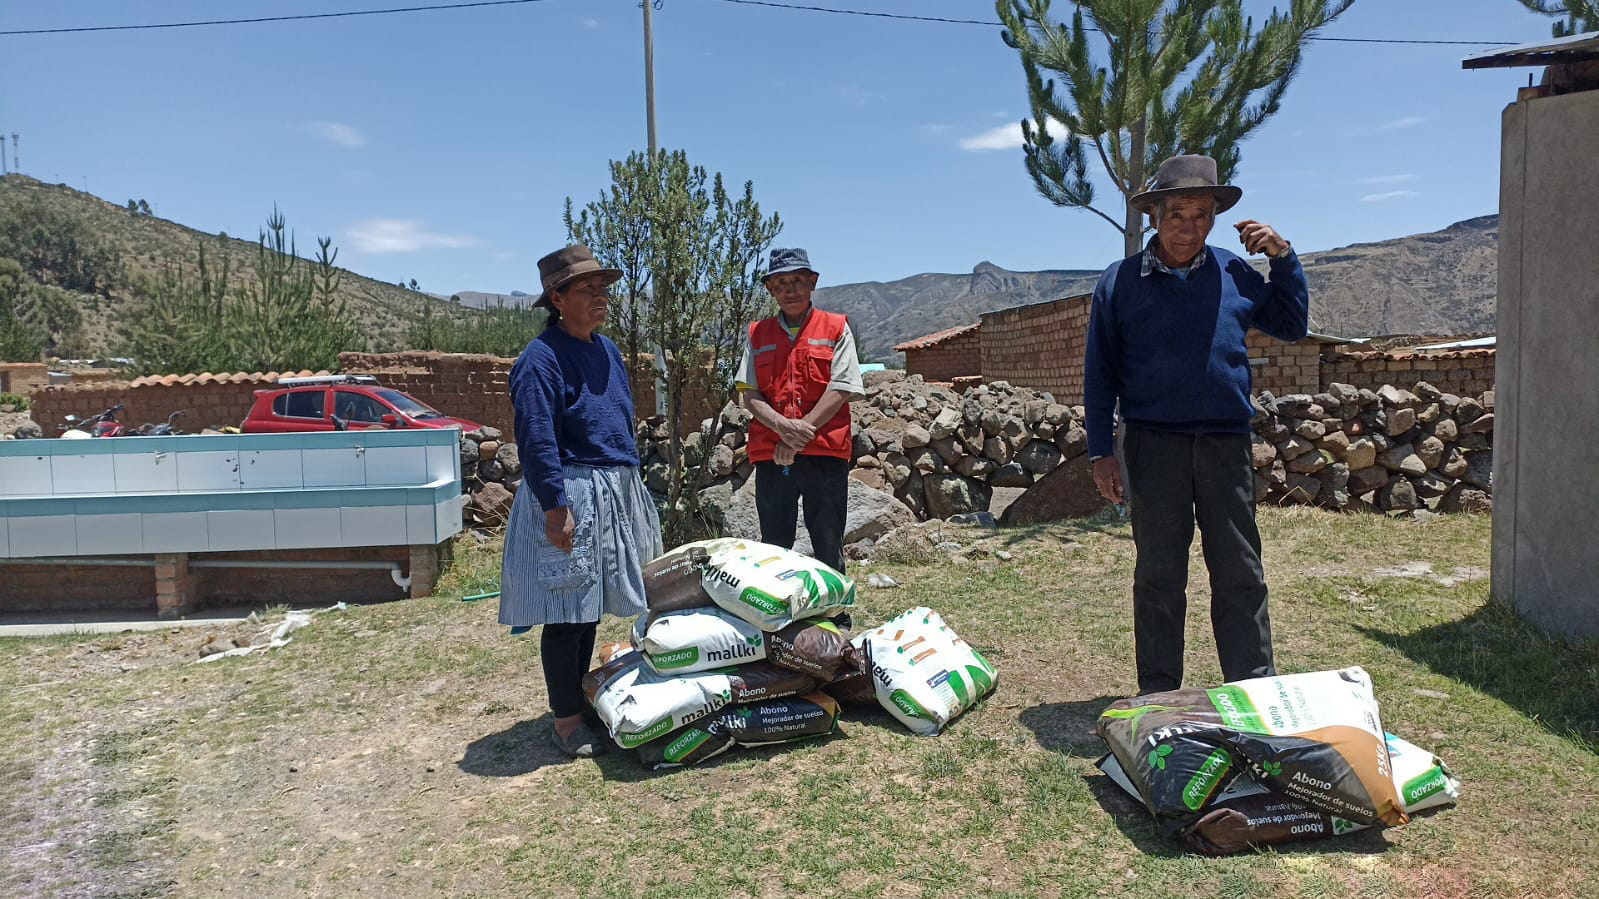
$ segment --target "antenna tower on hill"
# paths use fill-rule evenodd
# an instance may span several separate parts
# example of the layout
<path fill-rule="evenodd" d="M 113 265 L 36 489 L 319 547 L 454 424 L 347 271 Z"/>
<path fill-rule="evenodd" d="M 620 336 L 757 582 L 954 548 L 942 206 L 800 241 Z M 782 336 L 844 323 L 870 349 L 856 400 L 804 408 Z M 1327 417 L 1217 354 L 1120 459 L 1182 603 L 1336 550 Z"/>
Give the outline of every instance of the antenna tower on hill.
<path fill-rule="evenodd" d="M 18 147 L 19 136 L 17 132 L 11 132 L 12 147 L 11 164 L 20 172 L 20 157 Z M 0 140 L 3 140 L 3 135 L 0 135 Z"/>

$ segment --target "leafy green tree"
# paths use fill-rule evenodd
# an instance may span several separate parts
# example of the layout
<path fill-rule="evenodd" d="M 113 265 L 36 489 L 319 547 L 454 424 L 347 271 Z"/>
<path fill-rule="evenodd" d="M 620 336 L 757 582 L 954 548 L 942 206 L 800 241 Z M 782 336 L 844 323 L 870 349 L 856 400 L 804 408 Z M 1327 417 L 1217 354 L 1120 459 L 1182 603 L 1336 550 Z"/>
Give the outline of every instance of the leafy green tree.
<path fill-rule="evenodd" d="M 1240 160 L 1239 144 L 1276 111 L 1300 64 L 1304 42 L 1348 8 L 1354 0 L 1294 0 L 1286 13 L 1274 10 L 1257 31 L 1241 10 L 1241 0 L 1079 0 L 1068 25 L 1052 18 L 1050 0 L 997 0 L 996 9 L 1006 28 L 1001 37 L 1019 53 L 1027 84 L 1032 120 L 1022 120 L 1025 165 L 1039 192 L 1056 205 L 1090 211 L 1123 233 L 1126 255 L 1137 253 L 1143 239 L 1143 219 L 1125 200 L 1147 189 L 1160 160 L 1189 152 L 1215 157 L 1222 180 L 1230 180 Z M 1099 205 L 1089 167 L 1090 155 L 1122 197 L 1121 208 Z M 1104 46 L 1102 59 L 1089 49 L 1091 31 Z M 1050 132 L 1064 125 L 1064 138 Z"/>
<path fill-rule="evenodd" d="M 1593 31 L 1599 31 L 1599 0 L 1519 0 L 1523 6 L 1532 11 L 1557 18 L 1552 27 L 1552 32 L 1555 39 Z"/>
<path fill-rule="evenodd" d="M 667 421 L 681 422 L 684 397 L 691 387 L 705 387 L 724 402 L 731 392 L 730 380 L 747 322 L 770 311 L 770 300 L 759 284 L 764 255 L 783 226 L 778 216 L 764 217 L 748 181 L 737 196 L 726 189 L 721 175 L 690 164 L 684 151 L 661 151 L 653 156 L 634 152 L 623 164 L 612 163 L 612 188 L 574 217 L 569 199 L 565 216 L 570 238 L 588 244 L 601 262 L 624 271 L 624 293 L 616 323 L 634 372 L 638 370 L 639 354 L 647 345 L 663 369 Z M 681 428 L 673 427 L 668 447 L 669 487 L 667 508 L 670 528 L 683 528 L 699 515 L 697 491 L 705 479 L 705 465 L 685 467 Z"/>
<path fill-rule="evenodd" d="M 410 326 L 405 345 L 413 349 L 425 349 L 453 353 L 477 353 L 513 358 L 545 328 L 547 311 L 526 306 L 507 306 L 502 302 L 494 306 L 479 310 L 461 308 L 457 296 L 447 309 L 436 309 L 437 300 L 428 299 Z"/>
<path fill-rule="evenodd" d="M 134 367 L 139 373 L 183 373 L 240 369 L 229 345 L 231 310 L 227 302 L 231 274 L 227 246 L 219 239 L 216 257 L 222 261 L 219 269 L 210 262 L 204 242 L 198 246 L 196 272 L 192 276 L 182 265 L 168 265 L 154 282 L 140 282 L 137 292 L 145 298 L 119 316 L 119 326 L 123 333 L 125 352 L 135 360 Z"/>

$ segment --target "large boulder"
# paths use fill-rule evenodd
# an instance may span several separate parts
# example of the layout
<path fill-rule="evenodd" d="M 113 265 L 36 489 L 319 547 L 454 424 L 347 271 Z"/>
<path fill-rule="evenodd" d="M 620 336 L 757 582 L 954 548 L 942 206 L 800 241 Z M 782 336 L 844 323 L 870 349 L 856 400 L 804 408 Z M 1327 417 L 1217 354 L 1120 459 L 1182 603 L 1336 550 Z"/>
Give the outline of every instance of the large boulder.
<path fill-rule="evenodd" d="M 505 522 L 514 498 L 513 492 L 495 481 L 483 484 L 472 492 L 465 506 L 465 515 L 471 521 L 486 526 L 497 526 Z"/>
<path fill-rule="evenodd" d="M 499 465 L 505 476 L 518 476 L 521 472 L 521 467 L 518 448 L 515 443 L 509 442 L 500 445 L 495 455 L 495 460 Z"/>
<path fill-rule="evenodd" d="M 848 492 L 846 521 L 843 542 L 849 544 L 865 539 L 877 539 L 895 527 L 915 521 L 915 515 L 908 507 L 893 496 L 851 477 L 847 481 Z M 755 482 L 753 477 L 727 498 L 720 516 L 723 532 L 728 536 L 760 540 L 759 516 L 755 504 Z M 813 552 L 809 533 L 805 524 L 802 499 L 797 516 L 795 550 L 808 556 Z M 701 499 L 705 503 L 706 497 L 702 492 Z"/>
<path fill-rule="evenodd" d="M 1029 443 L 1015 456 L 1015 460 L 1030 472 L 1042 475 L 1052 471 L 1061 463 L 1062 453 L 1053 443 L 1037 440 Z"/>
<path fill-rule="evenodd" d="M 1007 508 L 1000 519 L 1002 526 L 1018 526 L 1059 520 L 1091 517 L 1107 507 L 1109 503 L 1099 492 L 1092 475 L 1092 467 L 1079 459 L 1057 467 L 1039 479 Z"/>

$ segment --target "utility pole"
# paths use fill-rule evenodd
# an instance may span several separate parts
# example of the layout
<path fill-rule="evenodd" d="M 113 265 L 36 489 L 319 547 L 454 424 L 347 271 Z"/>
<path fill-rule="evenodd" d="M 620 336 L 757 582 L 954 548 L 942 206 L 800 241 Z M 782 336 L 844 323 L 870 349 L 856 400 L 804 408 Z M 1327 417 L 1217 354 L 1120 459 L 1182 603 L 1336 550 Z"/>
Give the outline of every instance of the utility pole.
<path fill-rule="evenodd" d="M 0 134 L 0 174 L 9 174 L 9 167 L 6 161 L 5 142 L 4 144 L 3 134 Z"/>
<path fill-rule="evenodd" d="M 11 133 L 12 145 L 12 153 L 11 164 L 20 172 L 20 156 L 18 146 L 19 135 L 16 131 Z M 3 141 L 3 135 L 0 135 L 0 141 Z"/>
<path fill-rule="evenodd" d="M 653 28 L 652 9 L 657 0 L 642 0 L 644 36 L 645 82 L 647 117 L 647 145 L 649 156 L 653 160 L 657 150 L 653 64 Z"/>

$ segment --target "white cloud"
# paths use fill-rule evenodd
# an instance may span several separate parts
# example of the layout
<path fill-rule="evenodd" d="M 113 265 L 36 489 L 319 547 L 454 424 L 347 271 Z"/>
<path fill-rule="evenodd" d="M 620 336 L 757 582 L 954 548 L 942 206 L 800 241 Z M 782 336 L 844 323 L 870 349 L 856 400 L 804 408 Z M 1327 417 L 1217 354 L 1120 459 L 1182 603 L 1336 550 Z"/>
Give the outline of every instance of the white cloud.
<path fill-rule="evenodd" d="M 867 90 L 857 85 L 846 85 L 840 88 L 840 94 L 844 100 L 858 106 L 864 106 L 874 103 L 881 102 L 887 99 L 886 95 L 878 92 Z"/>
<path fill-rule="evenodd" d="M 1404 173 L 1402 174 L 1396 174 L 1373 176 L 1356 179 L 1354 183 L 1361 184 L 1377 185 L 1402 183 L 1414 180 L 1417 176 L 1410 173 Z"/>
<path fill-rule="evenodd" d="M 354 127 L 346 124 L 334 122 L 313 122 L 306 127 L 314 134 L 331 143 L 344 148 L 358 148 L 366 145 L 366 138 Z"/>
<path fill-rule="evenodd" d="M 1021 148 L 1024 142 L 1022 130 L 1019 122 L 1012 122 L 960 140 L 959 145 L 961 149 L 972 152 L 1007 150 Z M 1064 126 L 1052 120 L 1048 125 L 1048 132 L 1057 139 L 1065 139 L 1069 134 Z"/>
<path fill-rule="evenodd" d="M 598 20 L 593 18 L 585 18 L 580 20 L 580 24 L 589 29 L 596 29 L 600 27 L 600 24 Z"/>
<path fill-rule="evenodd" d="M 1381 133 L 1394 131 L 1416 126 L 1430 121 L 1433 117 L 1427 116 L 1406 115 L 1394 120 L 1366 129 L 1366 133 Z"/>
<path fill-rule="evenodd" d="M 414 220 L 372 219 L 357 224 L 346 232 L 356 251 L 374 254 L 405 253 L 429 249 L 460 248 L 474 245 L 478 241 L 469 235 L 448 235 L 431 233 L 423 229 L 421 223 Z"/>
<path fill-rule="evenodd" d="M 1421 196 L 1421 192 L 1410 190 L 1395 190 L 1386 192 L 1366 195 L 1360 198 L 1360 202 L 1368 203 L 1381 202 L 1393 199 L 1398 199 Z"/>

